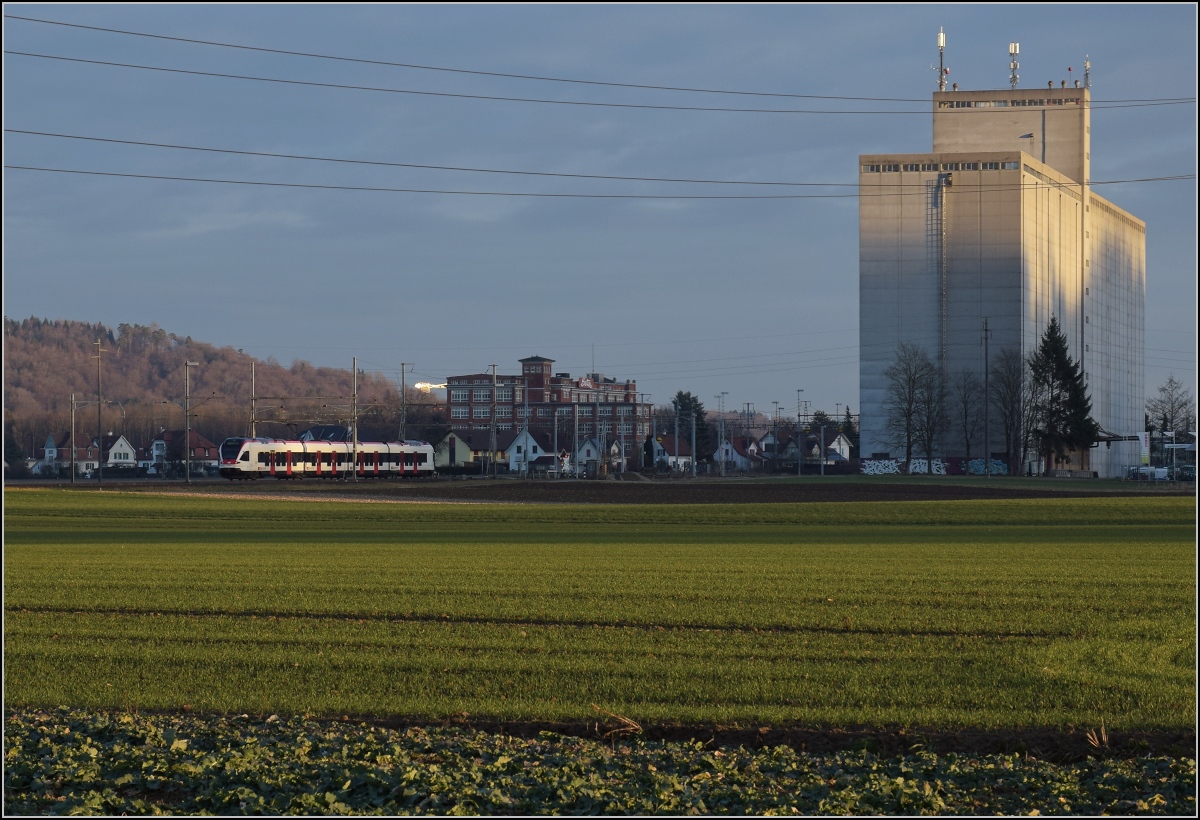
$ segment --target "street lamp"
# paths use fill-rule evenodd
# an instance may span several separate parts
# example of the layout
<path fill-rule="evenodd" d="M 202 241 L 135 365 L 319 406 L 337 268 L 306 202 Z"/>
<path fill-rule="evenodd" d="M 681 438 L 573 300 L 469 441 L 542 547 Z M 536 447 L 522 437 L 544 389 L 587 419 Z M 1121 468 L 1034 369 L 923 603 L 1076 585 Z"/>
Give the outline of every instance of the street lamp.
<path fill-rule="evenodd" d="M 185 426 L 185 436 L 184 440 L 185 454 L 185 467 L 186 483 L 191 484 L 191 479 L 190 463 L 191 459 L 190 434 L 190 391 L 189 368 L 199 366 L 199 362 L 185 361 L 185 402 L 184 406 Z"/>

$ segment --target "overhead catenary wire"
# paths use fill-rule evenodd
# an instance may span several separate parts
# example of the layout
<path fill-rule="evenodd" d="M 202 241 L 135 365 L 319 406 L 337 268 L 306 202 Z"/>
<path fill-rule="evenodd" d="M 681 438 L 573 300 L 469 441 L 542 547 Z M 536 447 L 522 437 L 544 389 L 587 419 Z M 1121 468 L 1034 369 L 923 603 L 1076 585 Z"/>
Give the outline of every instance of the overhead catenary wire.
<path fill-rule="evenodd" d="M 4 128 L 5 133 L 115 144 L 221 154 L 369 166 L 505 175 L 517 175 L 556 178 L 691 184 L 803 187 L 859 187 L 859 182 L 836 183 L 759 180 L 728 180 L 642 176 L 609 175 L 504 169 L 493 169 L 375 160 L 330 157 L 164 143 L 10 128 Z M 1132 182 L 1163 181 L 1194 178 L 1194 174 L 1108 181 L 1090 181 L 1089 185 L 1113 184 Z M 872 181 L 871 188 L 915 188 L 926 191 L 925 183 L 896 183 Z M 958 188 L 976 191 L 981 188 L 968 182 L 959 184 Z M 989 183 L 985 190 L 994 190 L 998 187 Z"/>
<path fill-rule="evenodd" d="M 257 46 L 88 25 L 6 14 L 8 19 L 130 36 L 273 54 L 361 64 L 500 78 L 607 87 L 694 93 L 783 98 L 889 102 L 928 102 L 922 98 L 906 98 L 808 94 L 781 92 L 770 92 L 730 89 L 717 89 L 642 83 L 631 83 L 481 70 L 429 65 Z M 1102 100 L 1098 102 L 1187 102 L 1195 98 L 1163 98 Z"/>
<path fill-rule="evenodd" d="M 625 109 L 727 113 L 821 115 L 913 115 L 926 116 L 930 113 L 927 107 L 917 110 L 847 110 L 813 109 L 746 108 L 711 106 L 697 106 L 570 100 L 432 91 L 334 83 L 206 71 L 43 54 L 5 49 L 7 55 L 174 74 L 238 80 L 297 86 L 418 96 L 533 104 Z M 1091 110 L 1195 104 L 1194 99 L 1096 105 L 1089 103 Z M 971 109 L 975 113 L 1004 112 L 1008 109 L 992 109 Z"/>
<path fill-rule="evenodd" d="M 342 185 L 206 178 L 59 168 L 5 164 L 4 169 L 37 172 L 149 180 L 282 188 L 361 192 L 427 194 L 492 197 L 631 200 L 772 200 L 841 199 L 907 196 L 928 196 L 926 191 L 872 194 L 859 192 L 816 194 L 622 194 L 482 191 Z M 1196 175 L 1173 175 L 1175 176 L 1089 182 L 1091 186 L 1140 182 L 1173 181 L 1194 179 Z M 979 191 L 1008 190 L 1037 187 L 1037 182 L 1007 186 L 980 186 L 958 185 L 959 190 Z"/>

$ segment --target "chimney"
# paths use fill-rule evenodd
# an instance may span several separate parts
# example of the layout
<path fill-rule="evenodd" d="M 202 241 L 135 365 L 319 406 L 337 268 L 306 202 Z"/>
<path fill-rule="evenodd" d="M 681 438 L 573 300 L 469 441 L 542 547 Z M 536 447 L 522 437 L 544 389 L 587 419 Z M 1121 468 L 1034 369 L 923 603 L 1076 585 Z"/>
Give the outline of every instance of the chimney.
<path fill-rule="evenodd" d="M 1075 79 L 1074 83 L 1074 87 L 1078 89 L 1079 87 L 1080 89 L 1080 81 Z"/>
<path fill-rule="evenodd" d="M 957 83 L 953 83 L 953 89 L 954 91 L 958 91 L 958 85 Z"/>
<path fill-rule="evenodd" d="M 1048 88 L 1051 89 L 1053 88 L 1053 83 L 1052 81 L 1048 81 Z"/>
<path fill-rule="evenodd" d="M 1065 89 L 1066 87 L 1066 80 L 1062 80 L 1061 83 L 1061 88 Z"/>

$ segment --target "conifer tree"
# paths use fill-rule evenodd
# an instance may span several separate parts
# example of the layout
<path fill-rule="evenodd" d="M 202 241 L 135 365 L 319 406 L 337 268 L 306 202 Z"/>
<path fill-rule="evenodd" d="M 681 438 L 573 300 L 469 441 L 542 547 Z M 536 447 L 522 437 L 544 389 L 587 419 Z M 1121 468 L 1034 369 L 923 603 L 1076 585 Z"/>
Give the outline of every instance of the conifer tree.
<path fill-rule="evenodd" d="M 1083 451 L 1096 442 L 1099 435 L 1099 425 L 1090 417 L 1091 406 L 1083 376 L 1077 363 L 1070 356 L 1066 337 L 1058 323 L 1056 317 L 1052 317 L 1036 351 L 1030 357 L 1028 363 L 1035 396 L 1033 431 L 1039 443 L 1039 450 L 1045 461 L 1046 473 L 1053 469 L 1054 459 L 1064 459 L 1068 451 Z"/>

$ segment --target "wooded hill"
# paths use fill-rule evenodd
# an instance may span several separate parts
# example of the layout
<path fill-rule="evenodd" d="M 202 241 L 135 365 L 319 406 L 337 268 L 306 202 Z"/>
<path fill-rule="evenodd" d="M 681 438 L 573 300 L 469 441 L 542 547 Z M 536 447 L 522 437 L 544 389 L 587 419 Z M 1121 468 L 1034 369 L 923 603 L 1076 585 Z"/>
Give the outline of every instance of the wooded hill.
<path fill-rule="evenodd" d="M 96 341 L 101 341 L 101 382 L 104 401 L 103 432 L 123 433 L 134 446 L 143 446 L 161 429 L 183 429 L 184 361 L 200 363 L 190 369 L 192 427 L 214 442 L 249 432 L 252 361 L 255 365 L 255 395 L 291 398 L 259 401 L 258 419 L 276 419 L 258 424 L 258 435 L 292 438 L 315 423 L 349 423 L 353 376 L 350 369 L 316 367 L 299 359 L 287 368 L 271 358 L 263 362 L 230 347 L 219 347 L 170 333 L 155 325 L 120 324 L 115 331 L 101 324 L 32 318 L 19 321 L 4 318 L 4 406 L 6 427 L 12 429 L 10 441 L 35 458 L 49 435 L 57 436 L 69 430 L 72 392 L 78 402 L 91 402 L 76 409 L 76 434 L 92 438 L 97 434 L 96 395 L 97 382 Z M 399 431 L 400 405 L 399 386 L 385 375 L 359 370 L 360 437 L 367 439 L 395 439 Z M 406 397 L 408 438 L 436 437 L 443 422 L 442 409 L 427 395 L 409 388 Z"/>

